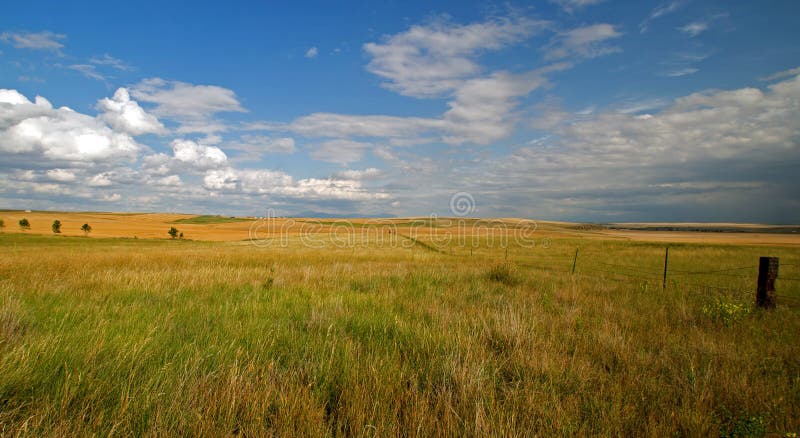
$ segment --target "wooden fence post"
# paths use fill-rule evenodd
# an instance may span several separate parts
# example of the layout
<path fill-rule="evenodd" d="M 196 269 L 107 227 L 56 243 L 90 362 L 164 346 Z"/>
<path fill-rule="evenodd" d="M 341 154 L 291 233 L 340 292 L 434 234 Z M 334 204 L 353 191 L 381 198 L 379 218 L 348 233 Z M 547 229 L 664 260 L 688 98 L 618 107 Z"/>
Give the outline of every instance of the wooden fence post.
<path fill-rule="evenodd" d="M 760 257 L 759 262 L 759 273 L 757 283 L 756 303 L 759 308 L 774 309 L 776 305 L 775 281 L 778 275 L 779 261 L 779 257 Z"/>
<path fill-rule="evenodd" d="M 664 266 L 663 277 L 662 290 L 666 290 L 667 279 L 668 265 L 669 247 L 666 247 L 665 254 Z"/>
<path fill-rule="evenodd" d="M 576 265 L 578 254 L 579 249 L 577 247 L 575 253 L 575 254 L 572 267 L 572 274 L 574 274 L 575 273 Z"/>

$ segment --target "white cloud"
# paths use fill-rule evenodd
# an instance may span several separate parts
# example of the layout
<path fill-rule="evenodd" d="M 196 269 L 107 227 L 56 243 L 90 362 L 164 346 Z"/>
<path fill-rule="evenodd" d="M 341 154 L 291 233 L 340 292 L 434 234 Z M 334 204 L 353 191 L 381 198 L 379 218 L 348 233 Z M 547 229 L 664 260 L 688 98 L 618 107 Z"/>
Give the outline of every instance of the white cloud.
<path fill-rule="evenodd" d="M 97 65 L 109 66 L 117 70 L 124 71 L 128 71 L 132 70 L 132 67 L 125 63 L 125 62 L 106 53 L 102 56 L 98 56 L 90 58 L 89 63 Z"/>
<path fill-rule="evenodd" d="M 377 178 L 384 173 L 380 170 L 374 167 L 361 170 L 346 170 L 334 173 L 333 177 L 337 179 L 348 180 L 361 180 Z"/>
<path fill-rule="evenodd" d="M 67 68 L 79 72 L 84 76 L 88 78 L 103 81 L 105 80 L 105 77 L 97 71 L 95 65 L 85 64 L 74 64 L 66 67 Z"/>
<path fill-rule="evenodd" d="M 252 161 L 259 160 L 266 154 L 293 154 L 296 150 L 294 138 L 288 137 L 272 137 L 257 135 L 243 135 L 239 141 L 226 144 L 226 149 L 235 150 L 241 152 L 242 156 L 237 158 L 244 158 Z"/>
<path fill-rule="evenodd" d="M 114 185 L 111 178 L 112 174 L 109 172 L 105 172 L 103 173 L 97 174 L 93 176 L 88 179 L 87 184 L 92 187 L 108 187 Z"/>
<path fill-rule="evenodd" d="M 214 121 L 213 117 L 218 113 L 246 111 L 240 104 L 234 92 L 229 89 L 212 85 L 195 85 L 183 82 L 173 81 L 168 81 L 158 78 L 150 78 L 142 81 L 130 88 L 130 93 L 137 101 L 155 104 L 152 113 L 159 117 L 181 122 L 180 133 L 197 132 L 208 133 L 220 131 L 226 129 L 225 125 Z"/>
<path fill-rule="evenodd" d="M 127 134 L 114 131 L 97 119 L 74 111 L 66 107 L 56 109 L 44 98 L 37 96 L 33 103 L 15 90 L 0 90 L 0 151 L 14 155 L 23 155 L 45 160 L 64 161 L 83 163 L 94 161 L 134 159 L 141 147 Z"/>
<path fill-rule="evenodd" d="M 606 0 L 549 0 L 553 3 L 557 4 L 563 8 L 566 12 L 570 14 L 587 6 L 601 3 Z"/>
<path fill-rule="evenodd" d="M 397 146 L 442 142 L 450 144 L 472 143 L 487 144 L 510 135 L 517 121 L 514 112 L 518 104 L 517 99 L 546 84 L 545 74 L 567 68 L 569 64 L 562 63 L 519 74 L 499 71 L 487 76 L 464 80 L 454 92 L 453 100 L 448 103 L 449 109 L 439 118 L 402 117 L 374 115 L 348 115 L 325 113 L 317 113 L 302 117 L 281 128 L 309 137 L 331 137 L 342 139 L 335 142 L 325 142 L 317 146 L 311 156 L 321 160 L 345 164 L 359 160 L 370 145 L 352 140 L 353 136 L 358 137 L 391 139 L 390 143 Z"/>
<path fill-rule="evenodd" d="M 591 58 L 621 51 L 618 47 L 604 45 L 602 42 L 619 37 L 623 35 L 611 25 L 606 23 L 601 23 L 578 28 L 563 32 L 560 32 L 546 48 L 546 58 L 551 59 L 559 59 L 571 56 L 577 56 L 587 58 Z"/>
<path fill-rule="evenodd" d="M 690 36 L 690 37 L 694 37 L 705 31 L 709 28 L 708 24 L 704 22 L 693 22 L 679 28 L 678 30 Z"/>
<path fill-rule="evenodd" d="M 362 187 L 361 182 L 356 180 L 324 179 L 311 178 L 294 181 L 292 177 L 280 171 L 226 168 L 207 172 L 204 178 L 204 187 L 209 191 L 258 195 L 267 195 L 300 199 L 333 200 L 357 200 L 388 199 L 388 195 L 380 192 L 372 193 Z"/>
<path fill-rule="evenodd" d="M 677 11 L 686 2 L 682 0 L 676 0 L 669 3 L 656 7 L 647 18 L 646 18 L 640 23 L 639 28 L 641 33 L 645 33 L 649 28 L 650 23 L 654 20 Z"/>
<path fill-rule="evenodd" d="M 681 68 L 665 72 L 664 75 L 670 77 L 678 77 L 690 75 L 695 73 L 699 71 L 699 69 L 692 67 L 684 67 L 686 68 Z"/>
<path fill-rule="evenodd" d="M 71 182 L 76 180 L 76 176 L 74 172 L 69 170 L 56 168 L 56 169 L 47 170 L 46 174 L 48 178 L 54 181 L 63 182 Z"/>
<path fill-rule="evenodd" d="M 167 131 L 155 116 L 144 111 L 135 101 L 131 100 L 127 88 L 119 88 L 115 93 L 111 99 L 107 98 L 101 99 L 98 103 L 97 107 L 102 112 L 98 117 L 105 121 L 115 130 L 125 132 L 135 136 L 149 133 L 162 134 Z"/>
<path fill-rule="evenodd" d="M 690 202 L 695 212 L 712 210 L 728 199 L 732 200 L 728 207 L 736 209 L 733 200 L 743 209 L 742 200 L 757 193 L 791 193 L 796 184 L 792 168 L 782 164 L 796 162 L 800 149 L 800 127 L 796 122 L 800 117 L 800 75 L 773 85 L 764 90 L 752 88 L 696 93 L 677 99 L 661 111 L 643 115 L 625 114 L 614 111 L 602 112 L 587 120 L 559 126 L 553 130 L 552 140 L 521 148 L 514 154 L 497 161 L 488 178 L 492 186 L 503 187 L 510 193 L 528 192 L 528 196 L 538 196 L 553 200 L 553 208 L 566 208 L 560 213 L 609 209 L 601 214 L 623 213 L 630 208 L 652 209 L 652 214 L 664 213 L 670 208 L 685 208 Z M 656 210 L 653 204 L 658 204 L 665 210 Z M 544 203 L 533 203 L 543 208 Z"/>
<path fill-rule="evenodd" d="M 304 56 L 307 58 L 314 58 L 318 55 L 318 51 L 317 47 L 310 47 L 306 52 Z"/>
<path fill-rule="evenodd" d="M 795 68 L 779 72 L 759 79 L 759 80 L 764 81 L 771 81 L 784 78 L 789 77 L 800 75 L 800 67 Z"/>
<path fill-rule="evenodd" d="M 223 166 L 227 163 L 227 156 L 222 150 L 214 146 L 207 146 L 188 140 L 179 139 L 171 142 L 171 146 L 173 150 L 174 159 L 191 167 L 191 168 L 201 170 L 219 168 Z"/>
<path fill-rule="evenodd" d="M 369 143 L 343 139 L 336 139 L 327 141 L 317 144 L 311 146 L 313 149 L 310 155 L 314 158 L 318 160 L 346 165 L 349 163 L 360 161 L 365 152 L 373 146 Z"/>
<path fill-rule="evenodd" d="M 448 122 L 443 140 L 451 144 L 470 142 L 481 144 L 487 144 L 510 135 L 516 122 L 513 112 L 517 105 L 516 98 L 526 95 L 547 82 L 539 71 L 534 71 L 517 75 L 504 72 L 497 72 L 488 77 L 470 80 L 457 90 L 454 101 L 447 103 L 451 107 L 444 115 L 444 120 Z"/>
<path fill-rule="evenodd" d="M 38 32 L 39 33 L 23 32 L 5 32 L 0 35 L 0 41 L 11 44 L 14 48 L 35 49 L 58 51 L 65 46 L 59 41 L 66 39 L 66 35 L 53 33 L 48 31 Z"/>
<path fill-rule="evenodd" d="M 154 184 L 161 186 L 174 187 L 178 187 L 182 185 L 181 177 L 177 175 L 170 175 L 163 177 L 154 179 Z"/>
<path fill-rule="evenodd" d="M 402 117 L 378 115 L 352 115 L 328 113 L 315 113 L 297 119 L 285 128 L 304 136 L 313 137 L 321 136 L 326 137 L 406 137 L 419 135 L 423 133 L 444 128 L 444 122 L 440 120 L 414 117 Z"/>
<path fill-rule="evenodd" d="M 452 24 L 440 19 L 424 26 L 417 25 L 404 32 L 385 38 L 382 43 L 366 43 L 363 48 L 372 58 L 367 67 L 369 71 L 388 80 L 383 86 L 404 95 L 419 97 L 432 97 L 444 95 L 457 88 L 464 79 L 479 74 L 482 69 L 472 58 L 484 51 L 501 49 L 507 45 L 527 38 L 547 26 L 547 22 L 537 21 L 524 17 L 513 17 L 509 18 L 492 18 L 480 23 L 465 25 Z"/>

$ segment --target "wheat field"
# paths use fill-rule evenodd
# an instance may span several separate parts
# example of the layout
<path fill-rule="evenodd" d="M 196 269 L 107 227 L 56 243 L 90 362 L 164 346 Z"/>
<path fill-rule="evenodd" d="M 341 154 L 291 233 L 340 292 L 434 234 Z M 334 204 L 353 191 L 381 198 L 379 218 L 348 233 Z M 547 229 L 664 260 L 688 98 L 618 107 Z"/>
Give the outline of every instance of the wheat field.
<path fill-rule="evenodd" d="M 185 216 L 163 216 L 136 223 L 137 238 L 104 237 L 102 214 L 95 214 L 89 238 L 76 230 L 88 217 L 61 214 L 65 229 L 59 236 L 36 224 L 34 213 L 1 214 L 7 227 L 0 236 L 0 436 L 532 436 L 539 435 L 664 436 L 789 436 L 800 429 L 800 281 L 800 248 L 795 244 L 757 245 L 670 241 L 670 276 L 661 290 L 665 243 L 633 240 L 609 233 L 551 225 L 537 228 L 532 247 L 478 240 L 435 245 L 428 229 L 400 246 L 373 239 L 311 247 L 295 233 L 287 236 L 285 245 L 255 245 L 246 240 L 249 221 L 204 224 L 176 223 L 188 239 L 165 239 L 167 227 Z M 766 255 L 781 257 L 777 308 L 771 312 L 753 308 L 757 257 Z M 19 233 L 15 221 L 28 215 L 32 230 Z M 43 224 L 59 214 L 39 213 Z M 322 237 L 338 224 L 325 223 Z"/>

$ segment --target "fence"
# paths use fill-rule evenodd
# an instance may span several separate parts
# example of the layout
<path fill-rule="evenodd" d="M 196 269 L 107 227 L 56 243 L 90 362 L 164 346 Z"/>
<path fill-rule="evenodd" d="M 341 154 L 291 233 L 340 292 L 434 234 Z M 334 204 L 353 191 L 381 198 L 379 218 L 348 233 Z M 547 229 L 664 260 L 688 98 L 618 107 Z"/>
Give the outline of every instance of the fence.
<path fill-rule="evenodd" d="M 727 294 L 753 297 L 758 306 L 764 308 L 774 308 L 777 302 L 794 306 L 800 306 L 800 298 L 786 294 L 776 295 L 776 283 L 780 280 L 781 284 L 788 282 L 800 286 L 800 277 L 791 276 L 779 276 L 779 267 L 798 267 L 798 264 L 780 264 L 778 257 L 759 257 L 759 263 L 747 266 L 722 267 L 708 270 L 698 270 L 676 269 L 669 266 L 669 247 L 664 252 L 663 271 L 632 264 L 609 263 L 590 256 L 582 255 L 578 247 L 570 261 L 561 258 L 559 262 L 549 266 L 522 262 L 517 265 L 541 270 L 565 272 L 575 275 L 590 275 L 594 277 L 601 273 L 608 280 L 627 282 L 634 280 L 660 284 L 662 289 L 666 290 L 670 284 L 690 287 L 699 293 L 711 290 Z M 736 286 L 712 284 L 706 279 L 710 276 L 722 277 L 738 284 Z M 580 263 L 588 258 L 589 263 Z M 567 268 L 567 261 L 571 266 Z"/>

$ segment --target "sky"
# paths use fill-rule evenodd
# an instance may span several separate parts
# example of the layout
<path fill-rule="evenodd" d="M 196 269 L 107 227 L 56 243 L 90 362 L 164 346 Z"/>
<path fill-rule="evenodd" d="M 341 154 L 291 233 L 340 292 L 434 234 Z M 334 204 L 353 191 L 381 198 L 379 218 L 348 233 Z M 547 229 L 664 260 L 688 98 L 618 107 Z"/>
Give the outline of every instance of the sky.
<path fill-rule="evenodd" d="M 161 212 L 237 215 L 400 217 L 436 215 L 606 222 L 642 221 L 800 223 L 800 3 L 796 1 L 702 1 L 545 0 L 533 2 L 437 1 L 290 2 L 79 2 L 6 2 L 0 15 L 0 209 Z"/>

